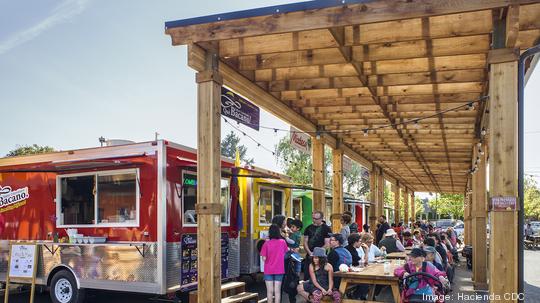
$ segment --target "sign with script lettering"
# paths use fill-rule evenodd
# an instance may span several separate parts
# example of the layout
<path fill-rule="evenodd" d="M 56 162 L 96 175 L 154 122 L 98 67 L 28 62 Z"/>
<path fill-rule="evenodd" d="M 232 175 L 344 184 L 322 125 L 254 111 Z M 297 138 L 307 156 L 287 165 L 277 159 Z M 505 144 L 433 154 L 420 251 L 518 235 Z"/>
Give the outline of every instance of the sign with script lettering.
<path fill-rule="evenodd" d="M 309 154 L 310 153 L 309 140 L 309 135 L 291 126 L 290 131 L 290 142 L 292 147 L 301 152 Z"/>
<path fill-rule="evenodd" d="M 260 109 L 254 104 L 233 92 L 223 86 L 221 89 L 221 114 L 247 126 L 258 131 L 259 129 L 260 113 Z"/>
<path fill-rule="evenodd" d="M 494 196 L 496 197 L 491 197 L 490 209 L 493 211 L 515 211 L 517 208 L 517 199 L 516 197 L 508 196 Z"/>

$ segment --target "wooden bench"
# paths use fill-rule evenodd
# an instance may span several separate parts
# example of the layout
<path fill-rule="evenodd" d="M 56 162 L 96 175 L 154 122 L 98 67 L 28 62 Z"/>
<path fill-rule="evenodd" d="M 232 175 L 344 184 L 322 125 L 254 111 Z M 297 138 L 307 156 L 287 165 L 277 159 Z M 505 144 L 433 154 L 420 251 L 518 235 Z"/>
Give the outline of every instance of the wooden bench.
<path fill-rule="evenodd" d="M 258 302 L 258 295 L 257 293 L 245 292 L 241 292 L 243 293 L 236 294 L 222 299 L 221 302 L 224 303 L 231 303 L 244 302 L 251 301 Z"/>
<path fill-rule="evenodd" d="M 221 285 L 221 294 L 222 298 L 223 298 L 242 293 L 246 292 L 245 291 L 245 282 L 238 282 L 232 281 L 234 282 L 228 282 Z M 189 303 L 197 303 L 198 293 L 197 289 L 189 293 Z M 236 302 L 243 302 L 241 301 L 233 301 Z"/>

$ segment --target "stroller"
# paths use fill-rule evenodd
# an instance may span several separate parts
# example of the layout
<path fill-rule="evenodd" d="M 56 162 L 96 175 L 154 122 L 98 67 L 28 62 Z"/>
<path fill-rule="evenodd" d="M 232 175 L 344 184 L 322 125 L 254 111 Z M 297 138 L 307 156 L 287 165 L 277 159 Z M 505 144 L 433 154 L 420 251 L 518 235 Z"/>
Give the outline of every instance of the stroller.
<path fill-rule="evenodd" d="M 415 272 L 410 274 L 400 282 L 401 290 L 401 302 L 408 303 L 440 303 L 444 302 L 444 298 L 448 291 L 450 286 L 442 284 L 437 277 L 425 272 L 426 262 L 424 262 L 421 272 Z M 427 286 L 419 289 L 420 281 L 426 282 Z"/>

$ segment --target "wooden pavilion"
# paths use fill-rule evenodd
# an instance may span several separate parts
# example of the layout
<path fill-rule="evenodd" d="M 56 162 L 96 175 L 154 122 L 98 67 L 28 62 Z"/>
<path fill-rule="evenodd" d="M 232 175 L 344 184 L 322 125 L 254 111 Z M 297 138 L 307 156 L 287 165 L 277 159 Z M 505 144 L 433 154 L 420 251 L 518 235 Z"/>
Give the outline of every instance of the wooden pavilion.
<path fill-rule="evenodd" d="M 188 66 L 197 71 L 198 95 L 198 111 L 199 215 L 199 302 L 218 302 L 220 297 L 219 211 L 220 88 L 225 85 L 291 125 L 312 135 L 313 177 L 315 187 L 324 188 L 324 144 L 333 149 L 333 182 L 342 185 L 342 156 L 346 155 L 370 170 L 373 207 L 370 208 L 370 226 L 374 225 L 384 206 L 384 179 L 394 184 L 396 219 L 402 206 L 405 210 L 405 221 L 414 220 L 414 192 L 465 193 L 466 242 L 474 246 L 474 280 L 476 288 L 488 289 L 494 294 L 518 292 L 518 211 L 490 211 L 491 237 L 488 258 L 486 244 L 486 220 L 488 216 L 486 178 L 486 165 L 489 161 L 489 190 L 491 197 L 518 197 L 517 141 L 518 59 L 521 52 L 537 43 L 540 37 L 540 2 L 531 0 L 318 0 L 167 22 L 166 33 L 171 36 L 173 45 L 188 45 Z M 332 220 L 343 210 L 343 189 L 335 185 Z M 320 192 L 314 196 L 315 209 L 323 210 L 324 195 Z"/>

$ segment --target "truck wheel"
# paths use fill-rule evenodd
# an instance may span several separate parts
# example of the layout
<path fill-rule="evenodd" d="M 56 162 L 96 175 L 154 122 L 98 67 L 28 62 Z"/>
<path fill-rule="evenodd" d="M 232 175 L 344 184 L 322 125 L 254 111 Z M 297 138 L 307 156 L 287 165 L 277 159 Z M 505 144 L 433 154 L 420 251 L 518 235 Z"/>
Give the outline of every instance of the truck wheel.
<path fill-rule="evenodd" d="M 53 303 L 82 303 L 84 300 L 84 296 L 85 294 L 84 289 L 78 289 L 76 281 L 72 274 L 66 270 L 61 270 L 56 273 L 53 277 L 51 281 L 50 290 L 50 297 Z"/>

